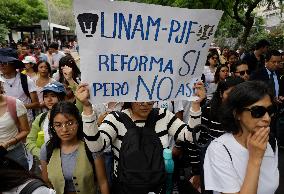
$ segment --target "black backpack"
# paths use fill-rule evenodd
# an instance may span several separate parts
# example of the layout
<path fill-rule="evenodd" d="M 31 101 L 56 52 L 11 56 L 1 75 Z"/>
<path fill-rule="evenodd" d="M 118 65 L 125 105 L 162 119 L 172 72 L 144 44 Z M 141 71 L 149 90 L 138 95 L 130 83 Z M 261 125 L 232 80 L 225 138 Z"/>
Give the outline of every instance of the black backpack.
<path fill-rule="evenodd" d="M 48 188 L 48 187 L 44 182 L 39 179 L 35 179 L 33 180 L 26 185 L 21 191 L 20 194 L 30 194 L 38 188 L 43 186 Z"/>
<path fill-rule="evenodd" d="M 161 193 L 165 184 L 166 176 L 165 166 L 163 156 L 163 147 L 160 139 L 155 131 L 155 127 L 158 116 L 158 109 L 153 109 L 149 115 L 144 127 L 138 127 L 132 120 L 128 115 L 122 112 L 117 112 L 121 121 L 122 121 L 127 129 L 125 136 L 123 138 L 119 156 L 118 175 L 118 182 L 119 188 L 117 188 L 121 193 L 126 194 L 147 194 L 150 192 Z"/>

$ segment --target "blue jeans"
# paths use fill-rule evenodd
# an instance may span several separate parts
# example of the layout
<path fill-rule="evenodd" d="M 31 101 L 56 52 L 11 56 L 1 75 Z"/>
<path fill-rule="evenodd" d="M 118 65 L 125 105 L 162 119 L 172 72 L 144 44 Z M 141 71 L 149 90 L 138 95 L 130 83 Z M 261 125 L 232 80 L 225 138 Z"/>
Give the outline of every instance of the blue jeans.
<path fill-rule="evenodd" d="M 106 173 L 109 185 L 111 188 L 112 182 L 112 177 L 113 161 L 113 156 L 112 152 L 104 152 L 103 154 L 105 162 Z"/>
<path fill-rule="evenodd" d="M 29 167 L 26 155 L 26 151 L 24 147 L 24 144 L 23 143 L 19 143 L 14 149 L 8 151 L 8 153 L 4 156 L 6 157 L 13 160 L 17 162 L 27 170 L 29 170 Z"/>

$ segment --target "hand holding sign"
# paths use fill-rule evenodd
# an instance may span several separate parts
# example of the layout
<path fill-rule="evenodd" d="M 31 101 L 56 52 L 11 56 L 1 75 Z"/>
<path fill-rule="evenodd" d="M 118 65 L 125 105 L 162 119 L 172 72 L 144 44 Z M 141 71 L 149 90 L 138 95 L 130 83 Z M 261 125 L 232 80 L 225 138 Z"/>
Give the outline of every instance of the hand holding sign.
<path fill-rule="evenodd" d="M 90 102 L 89 101 L 90 95 L 89 91 L 89 87 L 88 84 L 81 83 L 77 88 L 75 94 L 76 98 L 84 105 L 82 106 L 91 106 Z"/>

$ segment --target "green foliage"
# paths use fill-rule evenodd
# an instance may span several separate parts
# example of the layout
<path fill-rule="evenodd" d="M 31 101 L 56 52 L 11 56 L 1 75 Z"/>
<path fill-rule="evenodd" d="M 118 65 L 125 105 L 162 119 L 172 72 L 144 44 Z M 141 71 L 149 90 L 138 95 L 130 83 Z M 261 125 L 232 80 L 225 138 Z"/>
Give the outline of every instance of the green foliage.
<path fill-rule="evenodd" d="M 29 25 L 38 22 L 42 19 L 46 19 L 47 17 L 47 12 L 43 3 L 42 0 L 0 0 L 0 23 L 5 25 L 9 29 L 16 26 L 27 25 Z"/>
<path fill-rule="evenodd" d="M 0 24 L 0 44 L 6 43 L 5 42 L 5 36 L 7 35 L 8 31 L 8 30 L 4 24 Z"/>

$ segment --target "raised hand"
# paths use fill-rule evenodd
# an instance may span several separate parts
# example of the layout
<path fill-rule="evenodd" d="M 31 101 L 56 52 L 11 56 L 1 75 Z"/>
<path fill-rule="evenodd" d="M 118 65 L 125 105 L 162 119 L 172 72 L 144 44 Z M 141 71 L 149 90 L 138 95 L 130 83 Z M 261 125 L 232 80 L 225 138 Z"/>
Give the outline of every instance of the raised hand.
<path fill-rule="evenodd" d="M 72 68 L 68 66 L 67 67 L 66 65 L 62 67 L 62 72 L 64 77 L 67 81 L 71 81 L 73 79 L 72 74 L 73 76 Z"/>
<path fill-rule="evenodd" d="M 90 101 L 89 103 L 89 99 L 90 97 L 88 84 L 85 84 L 83 83 L 79 85 L 76 90 L 75 95 L 78 100 L 84 105 L 82 106 L 91 106 Z"/>
<path fill-rule="evenodd" d="M 266 149 L 269 138 L 269 134 L 270 128 L 268 127 L 263 127 L 259 129 L 254 133 L 250 133 L 248 136 L 247 141 L 247 146 L 249 153 L 250 160 L 251 159 L 255 161 L 261 163 L 262 160 Z"/>
<path fill-rule="evenodd" d="M 196 83 L 195 84 L 193 87 L 195 89 L 195 93 L 194 95 L 199 97 L 199 99 L 195 102 L 199 102 L 199 103 L 205 99 L 206 97 L 206 91 L 204 85 L 205 84 L 201 81 L 200 81 Z"/>

